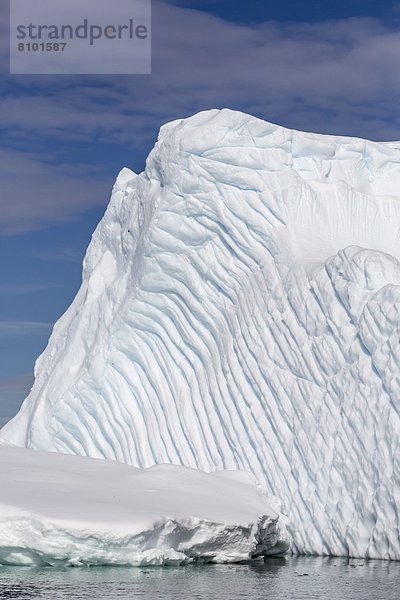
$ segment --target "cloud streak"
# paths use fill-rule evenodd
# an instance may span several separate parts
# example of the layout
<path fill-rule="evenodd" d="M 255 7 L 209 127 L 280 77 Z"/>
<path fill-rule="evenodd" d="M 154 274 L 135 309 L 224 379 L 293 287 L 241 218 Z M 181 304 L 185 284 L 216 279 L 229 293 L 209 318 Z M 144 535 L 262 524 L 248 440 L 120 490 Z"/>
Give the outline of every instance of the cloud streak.
<path fill-rule="evenodd" d="M 0 284 L 0 295 L 9 296 L 16 296 L 45 291 L 55 287 L 55 286 L 50 284 L 22 283 L 15 283 L 11 284 Z"/>
<path fill-rule="evenodd" d="M 4 336 L 8 336 L 8 335 L 17 337 L 24 336 L 41 336 L 50 333 L 53 326 L 53 323 L 31 321 L 9 320 L 0 320 L 0 335 Z"/>
<path fill-rule="evenodd" d="M 34 254 L 35 258 L 46 261 L 63 262 L 69 262 L 78 264 L 82 264 L 82 253 L 73 247 L 65 247 L 63 248 L 56 248 L 50 252 L 38 252 Z"/>
<path fill-rule="evenodd" d="M 17 395 L 28 393 L 33 385 L 34 377 L 32 373 L 25 373 L 11 378 L 0 380 L 0 393 L 3 394 L 19 394 Z"/>

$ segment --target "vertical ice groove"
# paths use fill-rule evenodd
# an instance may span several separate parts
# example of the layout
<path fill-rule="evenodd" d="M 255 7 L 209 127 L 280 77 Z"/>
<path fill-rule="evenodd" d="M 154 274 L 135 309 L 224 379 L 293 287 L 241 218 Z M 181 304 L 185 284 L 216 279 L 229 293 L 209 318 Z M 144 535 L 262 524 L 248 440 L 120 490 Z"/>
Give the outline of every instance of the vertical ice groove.
<path fill-rule="evenodd" d="M 357 139 L 296 132 L 230 110 L 212 110 L 164 126 L 140 176 L 124 168 L 116 182 L 110 203 L 91 240 L 84 262 L 82 287 L 67 312 L 56 324 L 47 348 L 35 365 L 35 385 L 20 412 L 0 433 L 0 438 L 39 449 L 110 458 L 142 467 L 166 461 L 211 471 L 222 467 L 250 469 L 271 494 L 278 496 L 289 516 L 292 549 L 298 552 L 400 559 L 399 520 L 400 467 L 397 458 L 400 445 L 400 147 Z"/>

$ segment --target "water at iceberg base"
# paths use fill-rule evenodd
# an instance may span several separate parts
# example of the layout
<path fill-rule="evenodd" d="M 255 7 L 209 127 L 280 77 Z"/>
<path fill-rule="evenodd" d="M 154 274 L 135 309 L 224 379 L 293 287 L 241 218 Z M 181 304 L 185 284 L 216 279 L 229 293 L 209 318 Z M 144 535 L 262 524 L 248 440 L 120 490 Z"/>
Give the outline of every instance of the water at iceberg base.
<path fill-rule="evenodd" d="M 0 598 L 22 600 L 161 600 L 344 600 L 397 600 L 400 581 L 400 563 L 392 561 L 372 561 L 356 559 L 288 556 L 284 558 L 269 558 L 264 562 L 245 565 L 193 565 L 174 567 L 124 569 L 120 568 L 64 569 L 0 567 Z"/>
<path fill-rule="evenodd" d="M 400 479 L 399 457 L 400 423 L 400 145 L 291 131 L 238 112 L 213 110 L 164 126 L 140 176 L 124 168 L 116 182 L 110 204 L 91 241 L 84 262 L 82 286 L 68 310 L 56 324 L 47 348 L 35 365 L 35 385 L 18 415 L 1 432 L 2 441 L 27 448 L 116 460 L 142 468 L 165 462 L 208 471 L 237 468 L 252 473 L 271 497 L 279 498 L 289 519 L 290 548 L 294 553 L 400 559 L 399 519 Z"/>

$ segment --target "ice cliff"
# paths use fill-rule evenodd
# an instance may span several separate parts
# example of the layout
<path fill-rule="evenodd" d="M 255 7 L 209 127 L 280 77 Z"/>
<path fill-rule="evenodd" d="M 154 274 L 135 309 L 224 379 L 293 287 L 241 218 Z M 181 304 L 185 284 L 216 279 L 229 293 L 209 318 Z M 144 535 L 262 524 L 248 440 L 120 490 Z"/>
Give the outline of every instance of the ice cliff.
<path fill-rule="evenodd" d="M 291 547 L 296 552 L 400 559 L 399 520 L 400 480 L 400 145 L 290 131 L 238 112 L 212 110 L 164 126 L 143 173 L 137 176 L 125 168 L 116 181 L 109 207 L 94 234 L 84 261 L 83 283 L 71 306 L 55 326 L 47 348 L 35 365 L 35 385 L 18 415 L 1 432 L 2 439 L 31 448 L 114 459 L 144 468 L 159 463 L 173 463 L 206 470 L 242 468 L 253 473 L 269 492 L 282 499 L 290 519 Z"/>

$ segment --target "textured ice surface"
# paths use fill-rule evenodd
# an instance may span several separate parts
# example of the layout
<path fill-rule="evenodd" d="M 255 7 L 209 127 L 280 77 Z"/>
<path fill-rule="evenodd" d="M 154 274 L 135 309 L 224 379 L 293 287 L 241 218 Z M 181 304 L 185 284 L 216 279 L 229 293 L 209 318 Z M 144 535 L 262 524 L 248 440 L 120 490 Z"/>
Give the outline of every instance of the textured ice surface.
<path fill-rule="evenodd" d="M 141 470 L 115 462 L 53 453 L 44 453 L 26 449 L 0 446 L 0 564 L 35 565 L 105 565 L 182 564 L 194 558 L 215 562 L 232 562 L 268 554 L 275 554 L 287 550 L 287 533 L 278 515 L 267 503 L 267 498 L 262 489 L 256 486 L 252 477 L 244 472 L 221 472 L 209 474 L 179 466 L 163 465 Z"/>
<path fill-rule="evenodd" d="M 252 471 L 269 492 L 283 499 L 291 524 L 292 550 L 300 552 L 400 559 L 399 520 L 400 347 L 400 145 L 290 131 L 238 112 L 214 110 L 165 125 L 143 173 L 137 176 L 125 168 L 119 176 L 107 212 L 95 232 L 85 259 L 82 286 L 70 308 L 56 325 L 48 346 L 37 362 L 35 386 L 19 414 L 2 432 L 3 437 L 23 446 L 114 459 L 142 467 L 168 462 L 209 470 L 238 468 Z"/>

